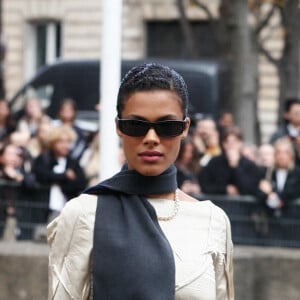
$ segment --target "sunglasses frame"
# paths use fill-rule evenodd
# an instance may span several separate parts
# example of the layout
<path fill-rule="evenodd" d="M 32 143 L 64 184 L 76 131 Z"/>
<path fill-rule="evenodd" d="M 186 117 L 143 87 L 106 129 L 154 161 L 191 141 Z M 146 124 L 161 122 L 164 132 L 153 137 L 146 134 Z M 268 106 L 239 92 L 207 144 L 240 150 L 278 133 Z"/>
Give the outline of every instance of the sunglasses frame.
<path fill-rule="evenodd" d="M 166 120 L 154 122 L 152 122 L 136 119 L 121 119 L 117 117 L 116 120 L 119 129 L 123 134 L 134 137 L 141 137 L 146 135 L 151 128 L 153 128 L 158 136 L 167 138 L 170 137 L 174 137 L 178 136 L 183 133 L 186 127 L 187 121 L 187 117 L 183 120 Z M 135 122 L 144 125 L 145 129 L 145 133 L 141 134 L 137 134 L 131 135 L 133 134 L 128 134 L 128 132 L 124 131 L 124 129 L 121 124 L 127 122 Z M 181 125 L 180 132 L 179 132 L 175 134 L 168 135 L 160 134 L 162 133 L 159 126 L 162 125 L 170 123 L 169 124 L 173 123 Z"/>

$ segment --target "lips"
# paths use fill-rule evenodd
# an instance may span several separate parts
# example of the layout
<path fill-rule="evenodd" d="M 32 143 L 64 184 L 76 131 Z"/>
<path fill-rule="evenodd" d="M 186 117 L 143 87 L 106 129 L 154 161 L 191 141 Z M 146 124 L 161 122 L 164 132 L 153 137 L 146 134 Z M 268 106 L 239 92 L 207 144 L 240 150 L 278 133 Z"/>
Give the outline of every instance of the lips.
<path fill-rule="evenodd" d="M 139 154 L 140 155 L 138 156 L 142 158 L 142 160 L 143 160 L 147 162 L 154 162 L 158 160 L 162 157 L 162 154 L 160 152 L 156 151 L 146 151 Z"/>

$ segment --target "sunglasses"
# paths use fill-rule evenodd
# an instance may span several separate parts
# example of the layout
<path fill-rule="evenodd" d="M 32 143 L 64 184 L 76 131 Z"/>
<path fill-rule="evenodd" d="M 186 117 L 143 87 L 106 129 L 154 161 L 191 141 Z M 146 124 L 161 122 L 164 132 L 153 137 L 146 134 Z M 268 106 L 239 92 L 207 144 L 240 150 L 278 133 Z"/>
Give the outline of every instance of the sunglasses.
<path fill-rule="evenodd" d="M 183 133 L 183 132 L 186 127 L 186 119 L 182 120 L 169 120 L 154 122 L 150 122 L 141 120 L 129 119 L 122 119 L 116 118 L 118 127 L 122 133 L 129 136 L 136 137 L 140 137 L 145 136 L 148 132 L 150 128 L 154 129 L 158 136 L 163 137 L 174 137 L 179 135 Z"/>

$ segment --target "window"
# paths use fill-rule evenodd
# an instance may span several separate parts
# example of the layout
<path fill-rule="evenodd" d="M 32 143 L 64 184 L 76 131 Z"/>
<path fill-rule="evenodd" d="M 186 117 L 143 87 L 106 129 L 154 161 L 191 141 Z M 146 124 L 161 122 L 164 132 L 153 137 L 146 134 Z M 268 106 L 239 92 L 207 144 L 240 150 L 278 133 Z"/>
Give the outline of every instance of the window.
<path fill-rule="evenodd" d="M 179 21 L 175 20 L 173 21 L 150 21 L 146 23 L 147 37 L 147 56 L 150 57 L 177 58 L 188 58 L 188 51 Z M 218 56 L 217 49 L 216 40 L 213 33 L 211 23 L 207 21 L 192 21 L 190 24 L 195 45 L 197 48 L 197 53 L 199 58 L 210 58 Z"/>
<path fill-rule="evenodd" d="M 44 21 L 42 22 L 33 22 L 28 24 L 26 29 L 25 50 L 25 63 L 24 67 L 25 73 L 25 79 L 28 79 L 33 76 L 40 67 L 46 64 L 50 64 L 51 63 L 61 56 L 61 26 L 59 22 L 53 21 Z"/>

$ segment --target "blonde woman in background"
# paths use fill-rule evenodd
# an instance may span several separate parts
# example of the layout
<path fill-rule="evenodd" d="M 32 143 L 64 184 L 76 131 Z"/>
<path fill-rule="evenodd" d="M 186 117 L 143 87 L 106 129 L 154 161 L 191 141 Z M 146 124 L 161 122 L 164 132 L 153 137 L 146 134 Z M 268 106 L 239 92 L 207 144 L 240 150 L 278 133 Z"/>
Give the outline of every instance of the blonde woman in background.
<path fill-rule="evenodd" d="M 82 169 L 78 161 L 70 157 L 70 147 L 75 138 L 75 134 L 72 128 L 67 125 L 60 125 L 62 126 L 53 127 L 48 134 L 48 145 L 49 149 L 41 153 L 36 159 L 34 165 L 34 172 L 38 182 L 48 188 L 49 198 L 49 213 L 50 219 L 52 219 L 51 215 L 56 216 L 61 210 L 69 199 L 79 194 L 87 186 L 86 178 Z"/>

